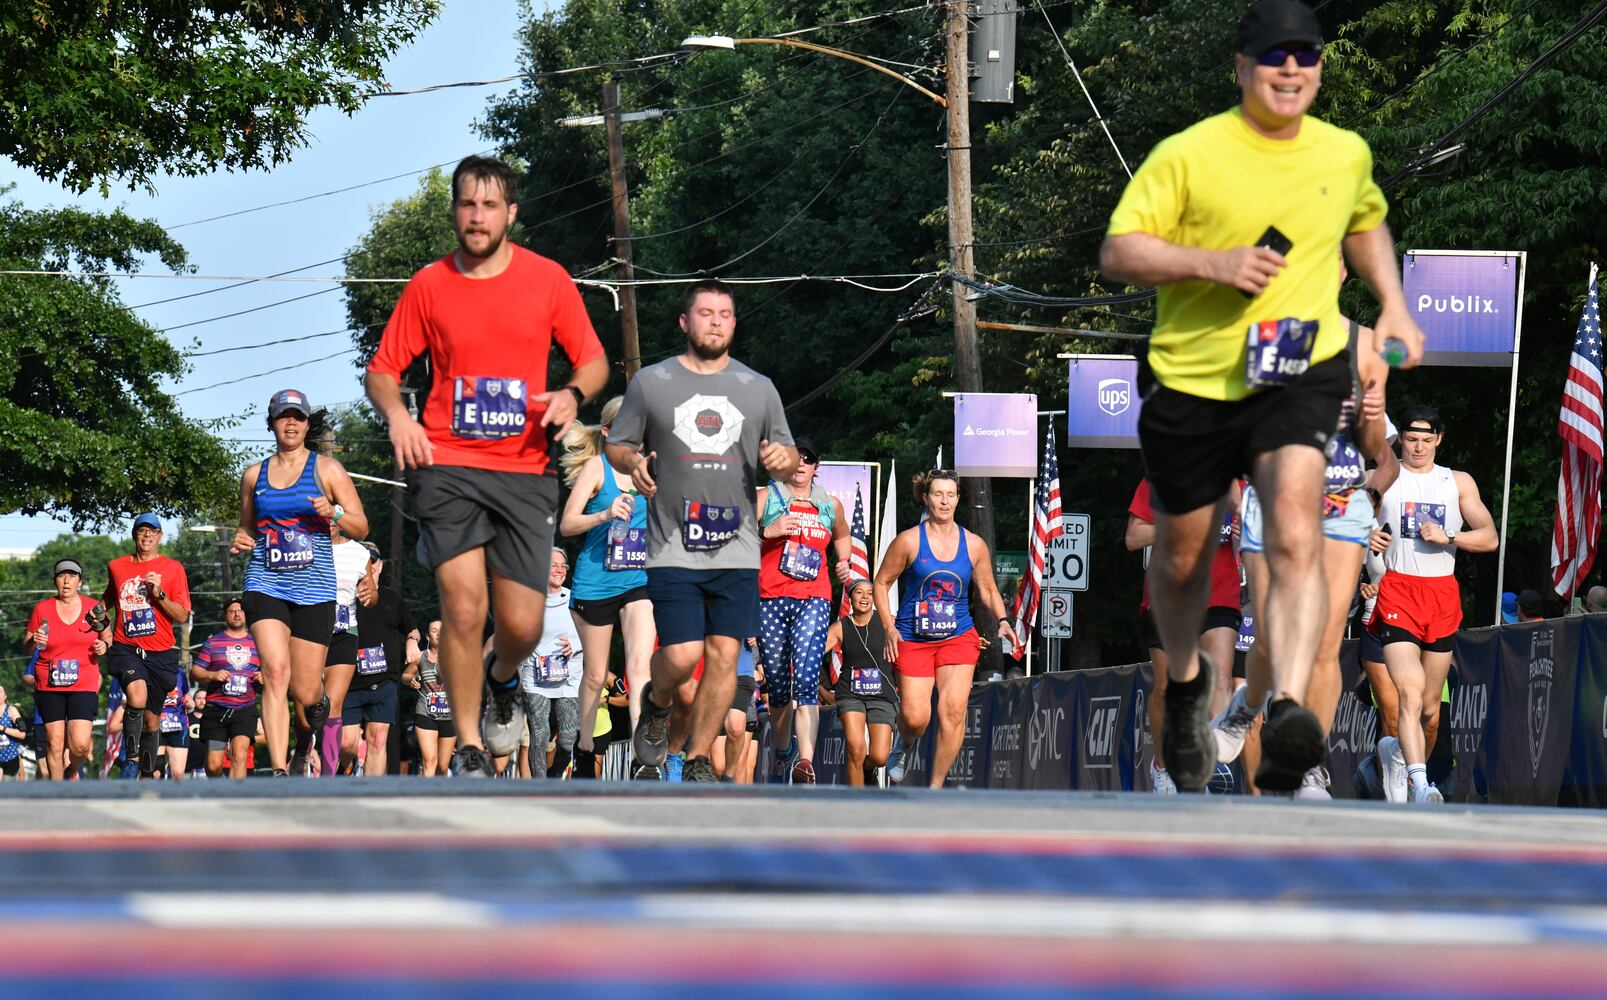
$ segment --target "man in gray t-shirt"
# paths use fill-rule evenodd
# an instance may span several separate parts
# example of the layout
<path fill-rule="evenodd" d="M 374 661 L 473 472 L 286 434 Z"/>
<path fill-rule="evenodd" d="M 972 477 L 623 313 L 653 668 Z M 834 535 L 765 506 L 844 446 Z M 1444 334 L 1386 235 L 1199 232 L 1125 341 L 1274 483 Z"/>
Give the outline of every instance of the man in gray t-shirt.
<path fill-rule="evenodd" d="M 688 287 L 679 324 L 688 337 L 685 353 L 642 370 L 631 383 L 608 433 L 607 458 L 614 468 L 629 475 L 649 504 L 648 591 L 660 640 L 633 745 L 638 777 L 658 777 L 669 748 L 687 746 L 683 781 L 717 780 L 708 756 L 735 691 L 735 666 L 741 643 L 757 633 L 759 541 L 755 502 L 760 466 L 782 480 L 798 465 L 798 455 L 773 383 L 728 355 L 736 324 L 734 300 L 730 287 L 711 279 Z M 687 720 L 670 718 L 675 690 L 689 680 L 700 658 L 706 666 Z"/>

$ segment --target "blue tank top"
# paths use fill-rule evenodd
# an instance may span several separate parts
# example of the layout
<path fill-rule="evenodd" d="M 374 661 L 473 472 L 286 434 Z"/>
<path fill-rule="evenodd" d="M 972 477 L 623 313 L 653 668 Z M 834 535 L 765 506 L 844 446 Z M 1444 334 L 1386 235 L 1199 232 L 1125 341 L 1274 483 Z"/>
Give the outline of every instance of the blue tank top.
<path fill-rule="evenodd" d="M 969 610 L 969 595 L 972 573 L 966 531 L 961 527 L 959 544 L 955 559 L 946 561 L 936 558 L 927 541 L 926 522 L 918 524 L 919 546 L 917 557 L 900 577 L 901 601 L 895 625 L 902 639 L 917 642 L 936 642 L 972 630 L 973 623 Z"/>
<path fill-rule="evenodd" d="M 288 489 L 275 489 L 268 480 L 268 459 L 263 460 L 253 495 L 258 537 L 247 567 L 243 590 L 265 594 L 296 605 L 307 606 L 336 600 L 336 578 L 328 519 L 318 514 L 309 499 L 322 493 L 316 474 L 317 453 L 310 451 L 300 478 Z"/>
<path fill-rule="evenodd" d="M 615 539 L 625 552 L 640 552 L 641 569 L 608 569 L 608 556 L 611 543 L 610 531 L 616 527 L 612 519 L 589 529 L 577 560 L 571 586 L 571 599 L 583 601 L 600 600 L 615 597 L 637 588 L 646 586 L 645 561 L 648 505 L 643 497 L 636 496 L 627 531 L 635 533 L 634 540 Z M 597 493 L 585 504 L 584 513 L 595 514 L 607 510 L 621 493 L 613 471 L 604 459 L 602 482 Z M 621 549 L 616 549 L 616 556 L 621 555 Z"/>

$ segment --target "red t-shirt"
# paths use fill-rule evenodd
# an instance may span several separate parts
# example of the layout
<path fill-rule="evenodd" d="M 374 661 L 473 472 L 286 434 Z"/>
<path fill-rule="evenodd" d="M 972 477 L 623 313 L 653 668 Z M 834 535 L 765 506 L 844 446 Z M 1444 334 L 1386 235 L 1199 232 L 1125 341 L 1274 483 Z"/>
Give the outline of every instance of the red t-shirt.
<path fill-rule="evenodd" d="M 1224 532 L 1222 542 L 1214 558 L 1211 569 L 1209 606 L 1230 608 L 1236 611 L 1240 609 L 1240 581 L 1239 562 L 1230 533 Z M 1154 513 L 1150 498 L 1149 484 L 1146 478 L 1140 482 L 1128 510 L 1129 514 L 1146 523 L 1154 523 Z M 1140 606 L 1141 613 L 1149 608 L 1150 600 L 1146 574 Z M 1237 513 L 1230 511 L 1230 516 L 1236 519 Z"/>
<path fill-rule="evenodd" d="M 49 634 L 35 671 L 38 690 L 61 692 L 96 692 L 100 686 L 98 659 L 91 650 L 99 635 L 86 624 L 85 617 L 99 602 L 81 595 L 81 610 L 72 622 L 62 621 L 56 599 L 49 596 L 35 606 L 28 620 L 27 631 L 33 633 L 46 621 L 49 625 Z"/>
<path fill-rule="evenodd" d="M 408 366 L 427 350 L 431 357 L 433 384 L 421 419 L 434 449 L 434 464 L 508 472 L 543 473 L 550 465 L 544 428 L 540 425 L 546 407 L 529 403 L 533 396 L 546 392 L 550 348 L 556 340 L 576 369 L 604 355 L 573 279 L 555 262 L 516 245 L 509 266 L 495 278 L 475 279 L 462 275 L 450 254 L 416 273 L 404 288 L 367 370 L 400 378 Z"/>
<path fill-rule="evenodd" d="M 174 559 L 159 555 L 148 561 L 137 562 L 131 554 L 108 563 L 109 583 L 107 600 L 116 600 L 116 614 L 113 641 L 155 652 L 167 651 L 175 646 L 173 623 L 162 609 L 147 599 L 145 575 L 151 572 L 159 573 L 159 582 L 169 600 L 176 602 L 188 613 L 192 608 L 186 573 L 182 565 Z"/>
<path fill-rule="evenodd" d="M 832 530 L 823 523 L 819 510 L 810 497 L 791 497 L 785 510 L 803 517 L 802 529 L 798 535 L 773 538 L 761 538 L 761 558 L 759 578 L 760 599 L 790 597 L 804 600 L 823 598 L 829 601 L 832 595 L 832 586 L 826 553 L 832 541 Z M 788 563 L 794 575 L 783 572 L 782 564 L 790 542 L 810 552 L 794 551 Z M 814 580 L 797 579 L 808 571 L 803 567 L 812 564 L 815 569 Z M 769 502 L 768 488 L 760 502 L 761 514 L 767 509 Z"/>

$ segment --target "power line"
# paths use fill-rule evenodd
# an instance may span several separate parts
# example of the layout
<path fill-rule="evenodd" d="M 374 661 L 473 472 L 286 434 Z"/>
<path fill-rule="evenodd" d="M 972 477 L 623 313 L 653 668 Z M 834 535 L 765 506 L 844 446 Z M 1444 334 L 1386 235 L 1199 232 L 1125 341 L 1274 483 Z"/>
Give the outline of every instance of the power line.
<path fill-rule="evenodd" d="M 167 333 L 266 310 L 341 290 L 340 286 L 333 287 L 316 291 L 302 295 L 232 312 L 162 328 L 162 332 Z"/>
<path fill-rule="evenodd" d="M 355 353 L 357 349 L 353 347 L 321 357 L 312 359 L 203 386 L 182 390 L 171 394 L 175 397 L 235 384 L 274 374 L 299 368 L 316 363 Z"/>
<path fill-rule="evenodd" d="M 677 51 L 602 63 L 544 71 L 531 71 L 492 79 L 448 82 L 407 89 L 394 89 L 372 93 L 369 97 L 400 96 L 416 95 L 451 89 L 489 86 L 516 81 L 547 79 L 599 70 L 611 70 L 617 72 L 641 70 L 652 64 L 680 58 L 681 53 Z"/>

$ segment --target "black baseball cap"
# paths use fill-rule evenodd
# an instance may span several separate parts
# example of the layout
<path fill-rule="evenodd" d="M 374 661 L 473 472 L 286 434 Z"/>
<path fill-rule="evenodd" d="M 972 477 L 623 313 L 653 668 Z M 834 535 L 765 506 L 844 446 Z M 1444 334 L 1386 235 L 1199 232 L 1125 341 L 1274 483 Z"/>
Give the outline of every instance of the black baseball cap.
<path fill-rule="evenodd" d="M 801 436 L 795 439 L 795 447 L 801 458 L 813 464 L 818 464 L 820 459 L 820 452 L 814 441 L 808 437 Z"/>
<path fill-rule="evenodd" d="M 1304 3 L 1294 0 L 1257 0 L 1242 17 L 1239 26 L 1239 52 L 1257 56 L 1274 48 L 1292 43 L 1316 47 L 1323 46 L 1321 26 L 1314 12 Z"/>
<path fill-rule="evenodd" d="M 1440 416 L 1434 408 L 1425 404 L 1417 404 L 1408 408 L 1402 415 L 1398 429 L 1403 433 L 1411 431 L 1437 433 L 1442 432 L 1442 424 Z M 1425 426 L 1413 426 L 1419 424 Z"/>
<path fill-rule="evenodd" d="M 1525 589 L 1517 595 L 1517 608 L 1521 614 L 1533 617 L 1544 617 L 1545 604 L 1540 593 L 1532 589 Z"/>

